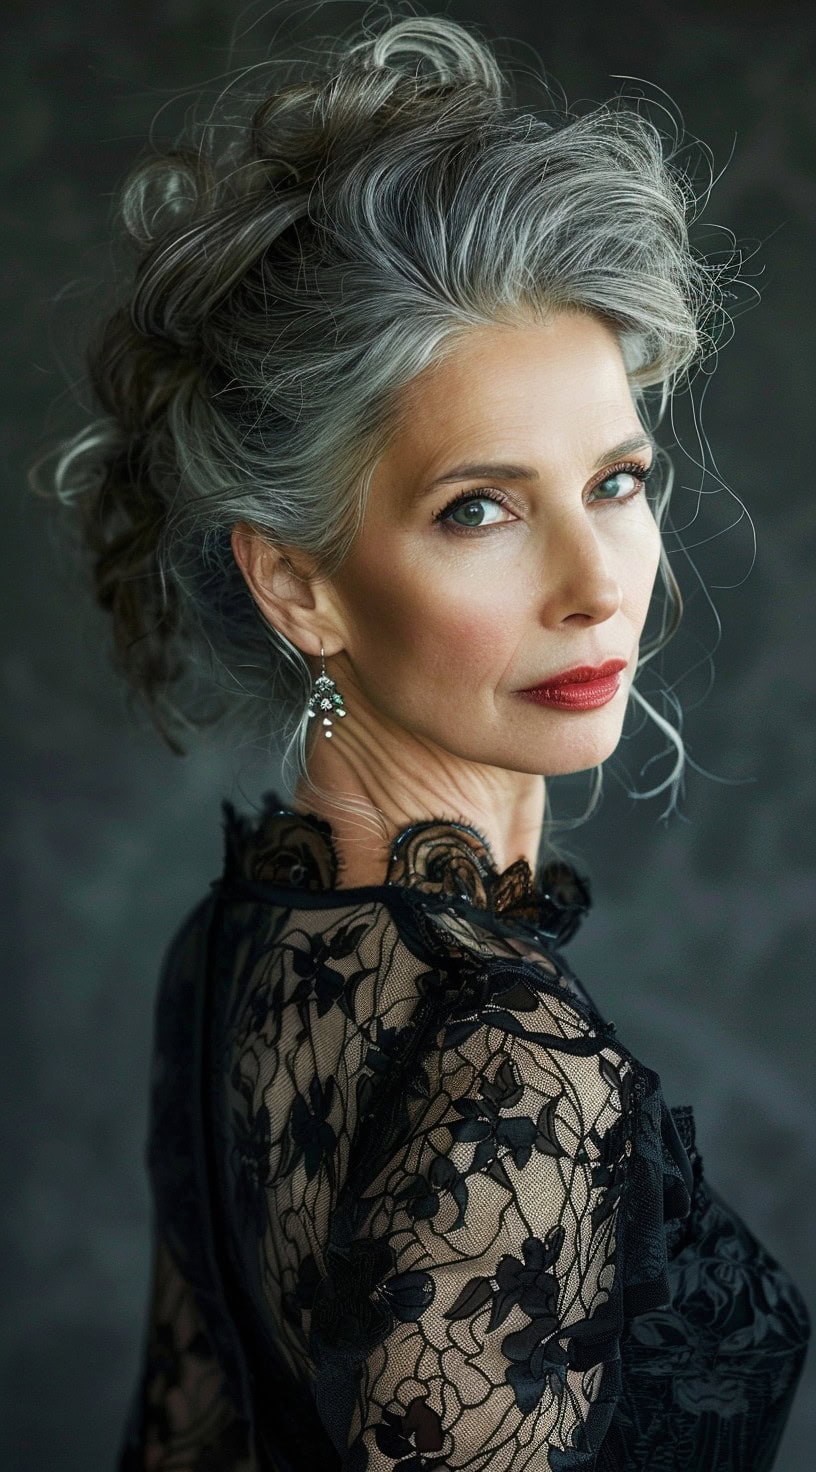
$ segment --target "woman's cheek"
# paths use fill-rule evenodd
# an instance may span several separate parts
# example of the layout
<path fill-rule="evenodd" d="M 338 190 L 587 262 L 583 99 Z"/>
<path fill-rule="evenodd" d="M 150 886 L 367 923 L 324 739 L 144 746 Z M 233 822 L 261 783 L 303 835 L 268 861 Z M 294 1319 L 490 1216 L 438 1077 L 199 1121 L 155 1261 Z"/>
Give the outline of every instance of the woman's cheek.
<path fill-rule="evenodd" d="M 626 602 L 634 609 L 641 609 L 644 620 L 651 598 L 660 561 L 661 541 L 660 531 L 650 509 L 646 505 L 643 515 L 627 528 L 627 535 L 619 545 L 618 554 L 619 577 Z"/>

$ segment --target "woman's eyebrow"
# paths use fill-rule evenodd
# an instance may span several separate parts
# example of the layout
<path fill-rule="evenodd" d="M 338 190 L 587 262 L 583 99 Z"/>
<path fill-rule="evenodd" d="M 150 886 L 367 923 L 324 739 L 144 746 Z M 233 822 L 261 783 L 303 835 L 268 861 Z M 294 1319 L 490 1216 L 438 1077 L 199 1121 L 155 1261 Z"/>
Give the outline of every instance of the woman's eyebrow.
<path fill-rule="evenodd" d="M 538 471 L 528 466 L 498 462 L 480 462 L 476 463 L 464 463 L 454 467 L 438 477 L 425 488 L 422 494 L 428 493 L 438 485 L 458 480 L 493 476 L 505 479 L 538 479 Z M 655 440 L 648 434 L 642 433 L 630 437 L 600 455 L 591 470 L 596 471 L 613 461 L 646 447 L 656 453 L 657 447 Z"/>

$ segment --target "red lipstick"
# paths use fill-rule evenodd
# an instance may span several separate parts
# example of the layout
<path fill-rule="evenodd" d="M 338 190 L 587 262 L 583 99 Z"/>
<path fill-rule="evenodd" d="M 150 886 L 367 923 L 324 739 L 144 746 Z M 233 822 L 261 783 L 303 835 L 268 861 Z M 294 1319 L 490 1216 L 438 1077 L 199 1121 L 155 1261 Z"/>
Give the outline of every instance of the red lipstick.
<path fill-rule="evenodd" d="M 523 697 L 536 703 L 557 708 L 579 710 L 595 708 L 605 704 L 614 697 L 619 687 L 619 673 L 627 666 L 627 661 L 622 659 L 611 659 L 596 667 L 586 665 L 573 667 L 555 674 L 536 686 L 519 692 Z"/>

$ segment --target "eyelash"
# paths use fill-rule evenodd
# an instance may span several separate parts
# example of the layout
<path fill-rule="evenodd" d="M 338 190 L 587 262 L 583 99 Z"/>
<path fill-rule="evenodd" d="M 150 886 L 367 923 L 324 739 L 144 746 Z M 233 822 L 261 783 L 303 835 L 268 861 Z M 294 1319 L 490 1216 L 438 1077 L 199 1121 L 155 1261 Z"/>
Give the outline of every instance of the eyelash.
<path fill-rule="evenodd" d="M 452 522 L 450 515 L 458 506 L 472 501 L 487 500 L 505 507 L 510 507 L 509 497 L 497 488 L 493 487 L 463 492 L 456 496 L 439 512 L 435 514 L 433 520 L 444 524 L 447 529 L 452 529 L 455 534 L 464 534 L 479 533 L 499 524 L 493 523 L 480 527 L 468 527 Z M 605 498 L 602 503 L 619 507 L 627 504 L 649 488 L 649 483 L 657 468 L 656 459 L 648 468 L 637 462 L 626 462 L 613 467 L 596 485 L 595 489 L 617 474 L 632 473 L 641 483 L 639 488 L 623 497 Z"/>

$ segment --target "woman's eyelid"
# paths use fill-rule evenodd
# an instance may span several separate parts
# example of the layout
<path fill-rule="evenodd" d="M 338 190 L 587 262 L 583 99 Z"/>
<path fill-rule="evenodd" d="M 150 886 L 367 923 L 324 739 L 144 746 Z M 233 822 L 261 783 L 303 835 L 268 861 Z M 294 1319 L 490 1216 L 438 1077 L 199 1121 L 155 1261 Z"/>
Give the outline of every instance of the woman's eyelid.
<path fill-rule="evenodd" d="M 617 463 L 604 470 L 591 481 L 588 490 L 592 491 L 617 475 L 626 473 L 643 478 L 647 478 L 655 467 L 655 458 L 651 458 L 648 462 L 636 460 L 630 460 Z"/>

